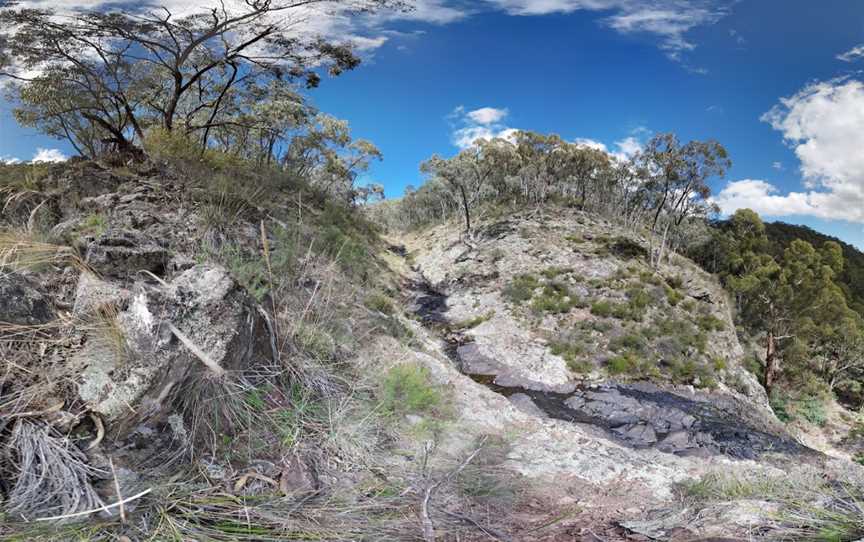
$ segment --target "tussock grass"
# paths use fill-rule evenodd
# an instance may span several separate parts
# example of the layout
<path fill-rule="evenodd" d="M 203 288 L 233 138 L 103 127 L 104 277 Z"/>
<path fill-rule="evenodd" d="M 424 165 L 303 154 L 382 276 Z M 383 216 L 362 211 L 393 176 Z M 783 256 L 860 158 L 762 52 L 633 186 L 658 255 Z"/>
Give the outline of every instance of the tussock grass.
<path fill-rule="evenodd" d="M 7 513 L 14 517 L 30 520 L 39 517 L 68 514 L 100 507 L 102 503 L 91 484 L 92 476 L 97 473 L 89 464 L 83 453 L 67 439 L 55 433 L 49 426 L 26 419 L 19 419 L 13 426 L 8 444 L 12 459 L 7 476 L 15 482 L 8 494 Z"/>
<path fill-rule="evenodd" d="M 71 265 L 81 270 L 86 270 L 87 266 L 75 250 L 71 247 L 47 242 L 37 233 L 25 231 L 14 232 L 10 231 L 0 231 L 0 273 L 4 270 L 18 271 L 27 269 L 32 270 L 39 270 L 51 265 L 60 266 Z"/>

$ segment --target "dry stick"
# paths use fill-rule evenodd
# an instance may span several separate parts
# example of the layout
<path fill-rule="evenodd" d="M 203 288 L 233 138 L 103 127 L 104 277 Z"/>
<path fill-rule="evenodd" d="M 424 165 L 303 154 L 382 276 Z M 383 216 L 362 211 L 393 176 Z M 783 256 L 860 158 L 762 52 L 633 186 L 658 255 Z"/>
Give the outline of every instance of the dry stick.
<path fill-rule="evenodd" d="M 278 334 L 277 322 L 275 316 L 277 313 L 274 292 L 274 283 L 270 252 L 269 241 L 266 232 L 264 219 L 262 220 L 260 226 L 263 249 L 265 260 L 267 266 L 270 286 L 270 295 L 272 310 L 274 317 L 272 324 L 274 336 Z M 274 363 L 276 360 L 274 357 Z"/>
<path fill-rule="evenodd" d="M 115 490 L 117 495 L 119 507 L 119 511 L 122 523 L 125 524 L 126 522 L 126 517 L 124 504 L 116 471 L 113 462 L 113 460 L 109 457 L 109 464 L 112 474 L 114 482 Z"/>
<path fill-rule="evenodd" d="M 44 518 L 36 518 L 35 521 L 52 521 L 84 516 L 104 510 L 108 510 L 120 506 L 122 506 L 138 499 L 148 494 L 152 491 L 152 487 L 133 496 L 113 504 L 102 507 L 60 516 L 55 516 Z"/>
<path fill-rule="evenodd" d="M 89 416 L 93 422 L 96 427 L 97 435 L 93 442 L 88 445 L 86 449 L 91 450 L 98 446 L 104 438 L 105 432 L 104 424 L 99 416 L 91 412 Z"/>
<path fill-rule="evenodd" d="M 225 375 L 225 370 L 220 366 L 202 350 L 196 345 L 184 334 L 171 323 L 167 322 L 167 326 L 172 333 L 179 339 L 184 346 L 198 358 L 201 362 L 217 376 L 221 377 Z"/>
<path fill-rule="evenodd" d="M 479 453 L 483 448 L 488 437 L 484 437 L 481 441 L 479 447 L 473 452 L 455 469 L 434 484 L 427 486 L 421 506 L 421 515 L 424 531 L 424 539 L 428 542 L 435 542 L 434 526 L 429 515 L 429 504 L 434 493 L 440 486 L 449 481 L 462 472 Z M 428 456 L 428 447 L 426 456 Z"/>
<path fill-rule="evenodd" d="M 43 410 L 29 411 L 14 413 L 4 416 L 9 419 L 29 417 L 39 417 L 56 412 L 62 409 L 65 404 L 65 401 L 61 401 L 61 402 Z"/>

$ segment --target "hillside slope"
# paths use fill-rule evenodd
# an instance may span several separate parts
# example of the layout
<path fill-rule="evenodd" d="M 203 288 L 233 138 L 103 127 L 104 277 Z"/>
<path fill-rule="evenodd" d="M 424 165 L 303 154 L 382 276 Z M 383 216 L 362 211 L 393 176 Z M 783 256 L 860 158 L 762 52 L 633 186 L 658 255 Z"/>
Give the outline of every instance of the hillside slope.
<path fill-rule="evenodd" d="M 46 168 L 16 169 L 4 180 L 5 212 L 0 219 L 0 441 L 6 451 L 0 467 L 0 540 L 213 540 L 223 542 L 270 540 L 597 540 L 690 540 L 697 535 L 777 539 L 804 527 L 795 518 L 817 500 L 826 511 L 844 506 L 836 481 L 853 484 L 861 474 L 858 464 L 821 455 L 797 442 L 771 414 L 763 389 L 745 369 L 724 293 L 712 278 L 681 257 L 655 272 L 645 261 L 645 241 L 583 212 L 554 208 L 483 219 L 469 239 L 452 223 L 386 239 L 353 208 L 340 206 L 276 170 L 216 170 L 193 175 L 161 162 L 116 167 L 81 161 Z"/>
<path fill-rule="evenodd" d="M 602 220 L 571 210 L 524 211 L 482 221 L 468 239 L 457 224 L 446 224 L 400 237 L 414 270 L 414 312 L 443 341 L 437 356 L 446 355 L 450 382 L 464 392 L 459 422 L 471 427 L 495 422 L 498 431 L 513 434 L 510 468 L 551 487 L 579 493 L 593 517 L 609 517 L 609 507 L 620 507 L 637 495 L 640 504 L 626 513 L 617 512 L 616 523 L 661 540 L 692 536 L 743 536 L 755 525 L 772 521 L 751 510 L 719 515 L 716 502 L 692 508 L 657 532 L 650 529 L 678 497 L 692 480 L 773 479 L 782 471 L 792 480 L 802 480 L 823 469 L 837 473 L 856 469 L 847 462 L 830 460 L 801 446 L 769 410 L 764 391 L 745 368 L 725 294 L 715 279 L 681 256 L 654 272 L 645 260 L 644 241 Z M 726 510 L 748 505 L 732 494 L 725 499 Z M 766 493 L 758 497 L 769 502 L 773 496 Z"/>
<path fill-rule="evenodd" d="M 809 242 L 815 246 L 820 246 L 827 241 L 833 241 L 839 244 L 842 248 L 845 263 L 843 271 L 838 277 L 838 282 L 843 285 L 851 307 L 864 316 L 864 252 L 851 245 L 831 236 L 816 231 L 808 227 L 780 222 L 765 223 L 766 231 L 774 256 L 779 256 L 786 247 L 795 239 L 801 239 Z"/>

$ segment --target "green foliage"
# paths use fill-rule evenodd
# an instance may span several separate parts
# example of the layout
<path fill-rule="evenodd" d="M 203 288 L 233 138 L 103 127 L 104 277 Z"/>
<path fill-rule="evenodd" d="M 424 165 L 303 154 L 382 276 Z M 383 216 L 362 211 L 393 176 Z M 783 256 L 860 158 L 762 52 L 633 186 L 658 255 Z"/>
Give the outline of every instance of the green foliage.
<path fill-rule="evenodd" d="M 618 237 L 607 242 L 610 252 L 623 259 L 628 260 L 640 258 L 641 259 L 647 259 L 648 252 L 642 245 L 627 237 Z"/>
<path fill-rule="evenodd" d="M 556 278 L 561 275 L 568 274 L 573 272 L 573 268 L 553 266 L 548 268 L 541 271 L 541 275 L 547 279 L 551 280 Z"/>
<path fill-rule="evenodd" d="M 299 349 L 319 361 L 330 361 L 335 357 L 337 346 L 335 340 L 325 331 L 318 326 L 307 324 L 303 324 L 298 326 L 293 335 L 293 342 Z"/>
<path fill-rule="evenodd" d="M 576 305 L 578 301 L 571 293 L 565 284 L 557 282 L 552 282 L 544 285 L 541 293 L 538 297 L 534 298 L 531 304 L 532 309 L 537 312 L 545 312 L 555 314 L 563 314 L 568 312 Z"/>
<path fill-rule="evenodd" d="M 626 350 L 636 352 L 643 353 L 646 351 L 647 345 L 646 340 L 641 336 L 633 333 L 623 334 L 612 339 L 609 344 L 609 348 L 614 352 L 618 352 Z"/>
<path fill-rule="evenodd" d="M 725 330 L 726 327 L 724 321 L 709 313 L 701 314 L 697 317 L 696 322 L 699 328 L 707 332 L 719 332 Z"/>
<path fill-rule="evenodd" d="M 611 375 L 620 375 L 636 373 L 639 366 L 639 360 L 635 354 L 631 352 L 625 352 L 625 353 L 615 356 L 608 360 L 606 366 L 607 372 Z"/>
<path fill-rule="evenodd" d="M 97 236 L 101 235 L 107 228 L 107 219 L 102 213 L 92 213 L 85 217 L 79 225 L 78 231 L 81 234 Z"/>
<path fill-rule="evenodd" d="M 817 396 L 805 394 L 798 398 L 792 398 L 787 393 L 775 392 L 769 398 L 769 402 L 772 409 L 779 420 L 785 423 L 793 421 L 800 418 L 812 424 L 819 426 L 823 426 L 827 421 L 827 415 L 823 399 Z"/>
<path fill-rule="evenodd" d="M 669 305 L 674 307 L 678 305 L 684 298 L 683 294 L 677 290 L 669 286 L 665 286 L 665 292 L 667 301 Z"/>
<path fill-rule="evenodd" d="M 415 363 L 404 363 L 390 368 L 385 375 L 380 388 L 381 403 L 384 409 L 394 414 L 400 415 L 413 414 L 432 414 L 442 405 L 443 395 L 438 386 L 433 383 L 428 368 Z"/>
<path fill-rule="evenodd" d="M 503 290 L 502 293 L 503 297 L 512 303 L 519 305 L 532 299 L 534 292 L 540 285 L 538 279 L 532 275 L 528 274 L 517 275 Z"/>
<path fill-rule="evenodd" d="M 590 312 L 594 315 L 600 317 L 609 317 L 613 315 L 614 311 L 614 306 L 611 302 L 604 300 L 593 302 L 590 308 Z"/>
<path fill-rule="evenodd" d="M 570 333 L 561 335 L 549 341 L 550 350 L 552 354 L 562 357 L 570 370 L 576 373 L 589 373 L 593 368 L 593 364 L 583 357 L 587 353 L 586 340 L 581 336 L 574 333 Z"/>
<path fill-rule="evenodd" d="M 382 313 L 386 315 L 391 315 L 395 313 L 395 308 L 392 301 L 388 296 L 381 292 L 375 292 L 368 295 L 364 300 L 364 304 L 368 309 Z"/>

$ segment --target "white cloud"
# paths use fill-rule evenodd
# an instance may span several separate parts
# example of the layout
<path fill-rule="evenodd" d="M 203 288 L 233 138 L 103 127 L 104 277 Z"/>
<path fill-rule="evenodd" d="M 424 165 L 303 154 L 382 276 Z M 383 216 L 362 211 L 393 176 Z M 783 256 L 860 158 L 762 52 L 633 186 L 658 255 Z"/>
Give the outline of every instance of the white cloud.
<path fill-rule="evenodd" d="M 660 46 L 670 58 L 677 61 L 681 60 L 684 52 L 693 50 L 696 46 L 684 36 L 695 27 L 714 24 L 727 14 L 729 2 L 724 0 L 515 0 L 485 0 L 512 15 L 543 15 L 555 13 L 568 13 L 581 10 L 611 12 L 604 20 L 605 24 L 621 33 L 645 33 L 654 35 L 660 38 Z"/>
<path fill-rule="evenodd" d="M 617 141 L 614 144 L 616 150 L 612 151 L 606 144 L 590 138 L 578 138 L 574 140 L 574 143 L 590 148 L 602 151 L 619 160 L 626 160 L 642 150 L 642 144 L 638 138 L 634 136 L 630 136 Z M 636 133 L 650 133 L 650 130 L 641 127 L 633 132 Z"/>
<path fill-rule="evenodd" d="M 779 171 L 783 171 L 784 169 L 783 163 L 778 161 L 776 161 L 772 163 L 772 168 Z"/>
<path fill-rule="evenodd" d="M 503 121 L 509 114 L 509 110 L 485 107 L 467 112 L 463 106 L 458 106 L 448 117 L 454 124 L 454 129 L 451 140 L 454 145 L 461 149 L 469 148 L 478 140 L 490 140 L 496 138 L 512 140 L 518 130 L 505 125 Z"/>
<path fill-rule="evenodd" d="M 864 58 L 864 43 L 844 53 L 837 55 L 836 59 L 846 62 L 853 62 L 860 59 Z"/>
<path fill-rule="evenodd" d="M 777 187 L 763 180 L 746 180 L 729 183 L 714 199 L 726 214 L 742 206 L 770 216 L 807 215 L 825 219 L 841 219 L 864 224 L 864 146 L 864 82 L 848 79 L 836 79 L 831 81 L 811 84 L 792 97 L 781 99 L 780 103 L 761 118 L 783 134 L 784 139 L 794 150 L 800 162 L 800 169 L 804 182 L 803 189 L 782 195 Z"/>
<path fill-rule="evenodd" d="M 38 148 L 32 160 L 33 163 L 48 162 L 62 162 L 67 160 L 68 158 L 63 152 L 58 149 L 52 149 Z"/>
<path fill-rule="evenodd" d="M 1 164 L 11 165 L 21 163 L 21 160 L 17 158 L 13 157 L 4 156 L 0 156 L 0 164 Z"/>
<path fill-rule="evenodd" d="M 498 109 L 490 107 L 485 107 L 467 113 L 467 117 L 472 121 L 478 124 L 485 125 L 495 124 L 503 120 L 509 113 L 507 109 Z"/>

